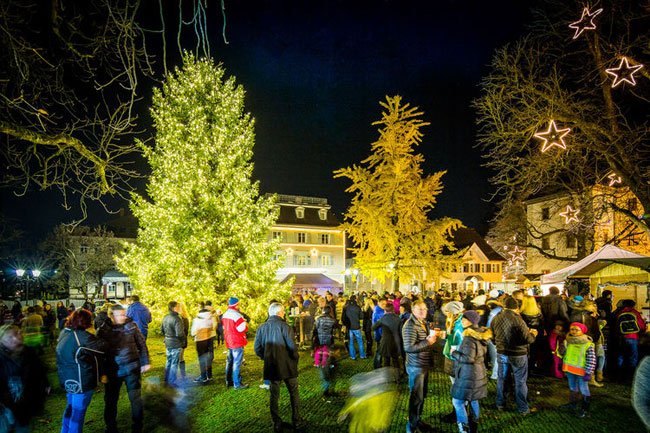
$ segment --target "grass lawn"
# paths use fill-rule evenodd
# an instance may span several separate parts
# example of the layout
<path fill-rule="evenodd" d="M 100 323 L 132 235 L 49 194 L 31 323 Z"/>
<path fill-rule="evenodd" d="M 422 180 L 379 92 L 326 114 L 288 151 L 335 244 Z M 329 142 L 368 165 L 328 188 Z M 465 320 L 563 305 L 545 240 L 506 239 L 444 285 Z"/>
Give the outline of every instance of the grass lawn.
<path fill-rule="evenodd" d="M 250 389 L 238 391 L 226 388 L 224 381 L 225 354 L 223 346 L 215 348 L 214 374 L 216 381 L 204 386 L 188 385 L 187 395 L 174 412 L 160 385 L 165 361 L 164 348 L 160 337 L 151 337 L 148 341 L 153 369 L 144 375 L 145 421 L 145 432 L 158 433 L 178 431 L 171 420 L 174 415 L 188 421 L 193 432 L 227 432 L 240 433 L 272 431 L 269 410 L 269 392 L 258 387 L 262 382 L 262 362 L 253 354 L 251 341 L 247 347 L 242 374 L 244 382 L 251 385 Z M 568 432 L 641 432 L 645 429 L 631 406 L 629 386 L 607 383 L 605 387 L 592 389 L 593 400 L 590 417 L 581 419 L 555 407 L 566 402 L 568 395 L 567 382 L 554 379 L 531 377 L 529 381 L 529 396 L 541 411 L 529 417 L 522 417 L 513 411 L 499 412 L 494 409 L 495 381 L 489 382 L 489 397 L 481 401 L 481 417 L 479 432 Z M 341 424 L 337 423 L 338 413 L 345 404 L 349 380 L 354 374 L 372 370 L 372 361 L 343 359 L 339 365 L 335 390 L 341 395 L 326 403 L 321 397 L 319 375 L 307 350 L 301 353 L 299 380 L 300 384 L 301 410 L 309 432 L 348 432 L 347 420 Z M 425 404 L 423 420 L 435 426 L 440 432 L 456 432 L 456 426 L 442 423 L 439 417 L 451 411 L 450 380 L 437 368 L 430 376 L 429 394 Z M 53 433 L 59 431 L 61 425 L 60 418 L 65 406 L 65 394 L 58 385 L 53 354 L 49 351 L 47 357 L 53 391 L 47 402 L 45 413 L 34 420 L 34 432 Z M 85 433 L 103 432 L 103 392 L 95 394 L 86 416 Z M 408 403 L 408 385 L 401 384 L 390 432 L 404 432 Z M 123 387 L 118 409 L 118 418 L 121 432 L 130 432 L 130 406 Z M 196 353 L 192 343 L 186 352 L 189 379 L 199 375 Z M 286 389 L 282 388 L 280 408 L 286 421 L 290 421 L 290 409 Z"/>

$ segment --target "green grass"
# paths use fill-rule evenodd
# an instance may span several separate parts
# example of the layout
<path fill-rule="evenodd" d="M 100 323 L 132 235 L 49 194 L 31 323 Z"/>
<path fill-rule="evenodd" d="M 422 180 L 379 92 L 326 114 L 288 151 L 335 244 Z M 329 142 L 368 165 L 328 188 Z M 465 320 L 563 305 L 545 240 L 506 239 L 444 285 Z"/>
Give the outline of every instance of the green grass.
<path fill-rule="evenodd" d="M 591 414 L 587 419 L 578 419 L 569 413 L 555 408 L 568 400 L 567 382 L 555 379 L 531 377 L 529 381 L 529 396 L 541 412 L 529 417 L 521 417 L 515 412 L 499 412 L 494 409 L 495 381 L 489 383 L 489 397 L 481 401 L 481 417 L 479 432 L 547 432 L 551 433 L 572 432 L 644 432 L 641 422 L 631 407 L 629 386 L 608 383 L 604 388 L 592 389 L 593 400 Z M 188 386 L 186 405 L 178 411 L 187 418 L 193 432 L 227 432 L 240 433 L 272 431 L 269 410 L 269 393 L 257 386 L 262 383 L 262 362 L 253 354 L 251 341 L 246 350 L 246 362 L 242 369 L 243 382 L 251 384 L 251 389 L 239 391 L 226 388 L 223 382 L 225 360 L 224 347 L 216 347 L 214 366 L 215 381 L 205 386 Z M 340 425 L 337 421 L 339 411 L 344 407 L 350 376 L 371 370 L 371 360 L 341 360 L 334 389 L 340 394 L 329 403 L 322 401 L 318 372 L 306 350 L 301 353 L 299 376 L 301 404 L 301 411 L 310 432 L 348 432 L 347 420 Z M 145 421 L 145 432 L 165 433 L 179 431 L 173 425 L 169 401 L 159 383 L 163 373 L 165 358 L 162 340 L 156 336 L 148 340 L 153 369 L 144 375 Z M 437 369 L 430 376 L 429 394 L 425 403 L 423 419 L 436 427 L 440 432 L 456 432 L 456 426 L 442 423 L 439 417 L 451 411 L 450 382 L 448 377 Z M 58 385 L 53 357 L 50 352 L 47 357 L 53 391 L 47 402 L 45 413 L 34 420 L 34 432 L 53 433 L 60 430 L 60 417 L 65 406 L 65 395 Z M 103 401 L 104 393 L 95 394 L 86 416 L 85 433 L 103 432 Z M 408 408 L 408 388 L 401 383 L 390 432 L 403 432 Z M 123 388 L 118 408 L 119 431 L 130 432 L 130 406 Z M 192 344 L 186 352 L 189 379 L 199 374 L 196 353 Z M 282 388 L 280 407 L 286 421 L 290 421 L 290 409 L 287 392 Z"/>

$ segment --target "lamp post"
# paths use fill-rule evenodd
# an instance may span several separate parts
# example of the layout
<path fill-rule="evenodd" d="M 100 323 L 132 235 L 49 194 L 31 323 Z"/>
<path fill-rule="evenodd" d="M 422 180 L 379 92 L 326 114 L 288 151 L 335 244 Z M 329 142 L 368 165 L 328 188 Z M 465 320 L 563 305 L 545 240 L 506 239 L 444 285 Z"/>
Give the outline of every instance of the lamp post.
<path fill-rule="evenodd" d="M 25 279 L 25 299 L 26 305 L 28 305 L 29 297 L 29 282 L 31 278 L 36 279 L 40 277 L 41 273 L 40 269 L 32 269 L 31 272 L 27 272 L 25 269 L 20 268 L 15 270 L 16 276 L 20 279 Z M 32 274 L 30 278 L 30 273 Z"/>

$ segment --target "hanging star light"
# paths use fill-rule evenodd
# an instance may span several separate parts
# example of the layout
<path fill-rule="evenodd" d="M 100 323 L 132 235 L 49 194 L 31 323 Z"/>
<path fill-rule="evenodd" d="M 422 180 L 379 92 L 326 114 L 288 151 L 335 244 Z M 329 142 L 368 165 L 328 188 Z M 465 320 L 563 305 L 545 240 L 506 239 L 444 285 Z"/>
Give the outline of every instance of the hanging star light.
<path fill-rule="evenodd" d="M 641 64 L 630 66 L 629 61 L 627 57 L 622 57 L 619 66 L 615 68 L 606 69 L 606 73 L 612 75 L 614 78 L 612 85 L 612 89 L 616 87 L 623 82 L 626 82 L 634 86 L 637 84 L 633 75 L 645 66 Z"/>
<path fill-rule="evenodd" d="M 556 125 L 554 120 L 550 120 L 549 126 L 547 130 L 543 132 L 538 132 L 533 136 L 544 141 L 541 152 L 542 151 L 543 153 L 552 147 L 556 146 L 566 150 L 566 144 L 564 141 L 564 137 L 570 132 L 571 128 L 558 129 Z"/>
<path fill-rule="evenodd" d="M 572 221 L 579 222 L 579 220 L 577 216 L 581 210 L 577 209 L 573 209 L 570 205 L 567 205 L 565 211 L 558 214 L 566 219 L 565 220 L 565 224 L 568 224 L 572 222 Z"/>
<path fill-rule="evenodd" d="M 610 187 L 615 185 L 616 184 L 621 184 L 622 182 L 622 178 L 615 173 L 613 172 L 607 176 L 610 180 L 609 185 Z"/>
<path fill-rule="evenodd" d="M 585 30 L 593 30 L 597 28 L 593 21 L 595 17 L 601 13 L 604 9 L 597 9 L 592 14 L 586 6 L 583 10 L 580 20 L 574 22 L 569 25 L 570 28 L 575 29 L 575 33 L 573 37 L 574 40 L 580 36 Z"/>
<path fill-rule="evenodd" d="M 511 257 L 511 261 L 515 262 L 519 262 L 524 260 L 525 249 L 519 249 L 516 245 L 513 250 L 508 253 Z"/>

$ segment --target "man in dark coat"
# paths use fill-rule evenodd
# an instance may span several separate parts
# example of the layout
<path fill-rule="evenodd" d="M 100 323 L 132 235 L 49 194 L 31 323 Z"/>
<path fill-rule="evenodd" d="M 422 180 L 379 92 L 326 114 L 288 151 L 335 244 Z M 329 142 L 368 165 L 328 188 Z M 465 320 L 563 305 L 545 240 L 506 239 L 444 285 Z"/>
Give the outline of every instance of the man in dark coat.
<path fill-rule="evenodd" d="M 143 423 L 143 405 L 141 397 L 141 374 L 150 369 L 148 350 L 144 338 L 136 324 L 126 316 L 126 310 L 120 305 L 113 305 L 110 312 L 112 324 L 106 321 L 96 335 L 107 342 L 107 359 L 106 370 L 108 378 L 106 384 L 104 398 L 105 402 L 104 415 L 106 426 L 106 433 L 117 433 L 117 404 L 122 383 L 126 385 L 128 396 L 131 404 L 132 428 L 132 433 L 138 433 L 142 431 Z"/>
<path fill-rule="evenodd" d="M 179 367 L 181 352 L 183 348 L 187 346 L 187 331 L 179 314 L 180 308 L 179 304 L 172 300 L 168 305 L 169 313 L 163 319 L 161 326 L 161 330 L 164 340 L 166 351 L 165 383 L 171 386 L 176 386 L 176 381 L 177 371 Z"/>
<path fill-rule="evenodd" d="M 354 342 L 356 338 L 361 360 L 366 358 L 365 349 L 363 343 L 361 326 L 362 312 L 356 301 L 356 296 L 352 295 L 344 308 L 342 315 L 342 320 L 349 332 L 349 353 L 352 360 L 356 360 L 356 355 Z"/>
<path fill-rule="evenodd" d="M 504 384 L 511 369 L 513 374 L 515 383 L 515 398 L 518 411 L 525 416 L 536 410 L 528 406 L 527 396 L 528 360 L 528 346 L 535 341 L 537 333 L 535 329 L 530 330 L 519 314 L 519 302 L 510 296 L 504 303 L 504 310 L 495 316 L 491 323 L 491 329 L 494 336 L 497 352 L 498 371 L 496 404 L 498 409 L 503 410 L 505 406 Z"/>
<path fill-rule="evenodd" d="M 399 362 L 399 357 L 402 356 L 402 342 L 400 333 L 401 325 L 401 319 L 394 311 L 394 307 L 392 303 L 386 303 L 385 313 L 376 323 L 372 325 L 372 329 L 375 330 L 381 327 L 382 331 L 381 338 L 378 348 L 378 350 L 383 360 L 383 367 L 390 367 L 392 359 L 392 366 L 401 370 L 403 365 Z"/>
<path fill-rule="evenodd" d="M 151 314 L 149 310 L 145 305 L 140 302 L 139 296 L 133 294 L 130 298 L 130 303 L 127 309 L 127 316 L 133 320 L 140 330 L 143 336 L 146 340 L 148 336 L 148 325 L 152 322 L 152 318 Z"/>
<path fill-rule="evenodd" d="M 549 294 L 541 298 L 541 307 L 545 330 L 550 331 L 555 327 L 555 323 L 560 320 L 565 323 L 569 323 L 568 311 L 566 303 L 559 294 L 559 290 L 555 285 L 549 289 Z"/>
<path fill-rule="evenodd" d="M 280 303 L 274 302 L 269 306 L 268 313 L 269 317 L 266 322 L 258 328 L 255 340 L 254 349 L 256 355 L 264 361 L 263 376 L 264 380 L 270 381 L 270 410 L 273 423 L 274 432 L 280 432 L 286 424 L 283 423 L 279 413 L 279 400 L 280 382 L 284 381 L 289 393 L 292 410 L 292 419 L 294 431 L 299 431 L 302 427 L 302 421 L 299 412 L 298 371 L 298 349 L 295 343 L 294 332 L 284 319 L 285 313 L 284 307 Z"/>

